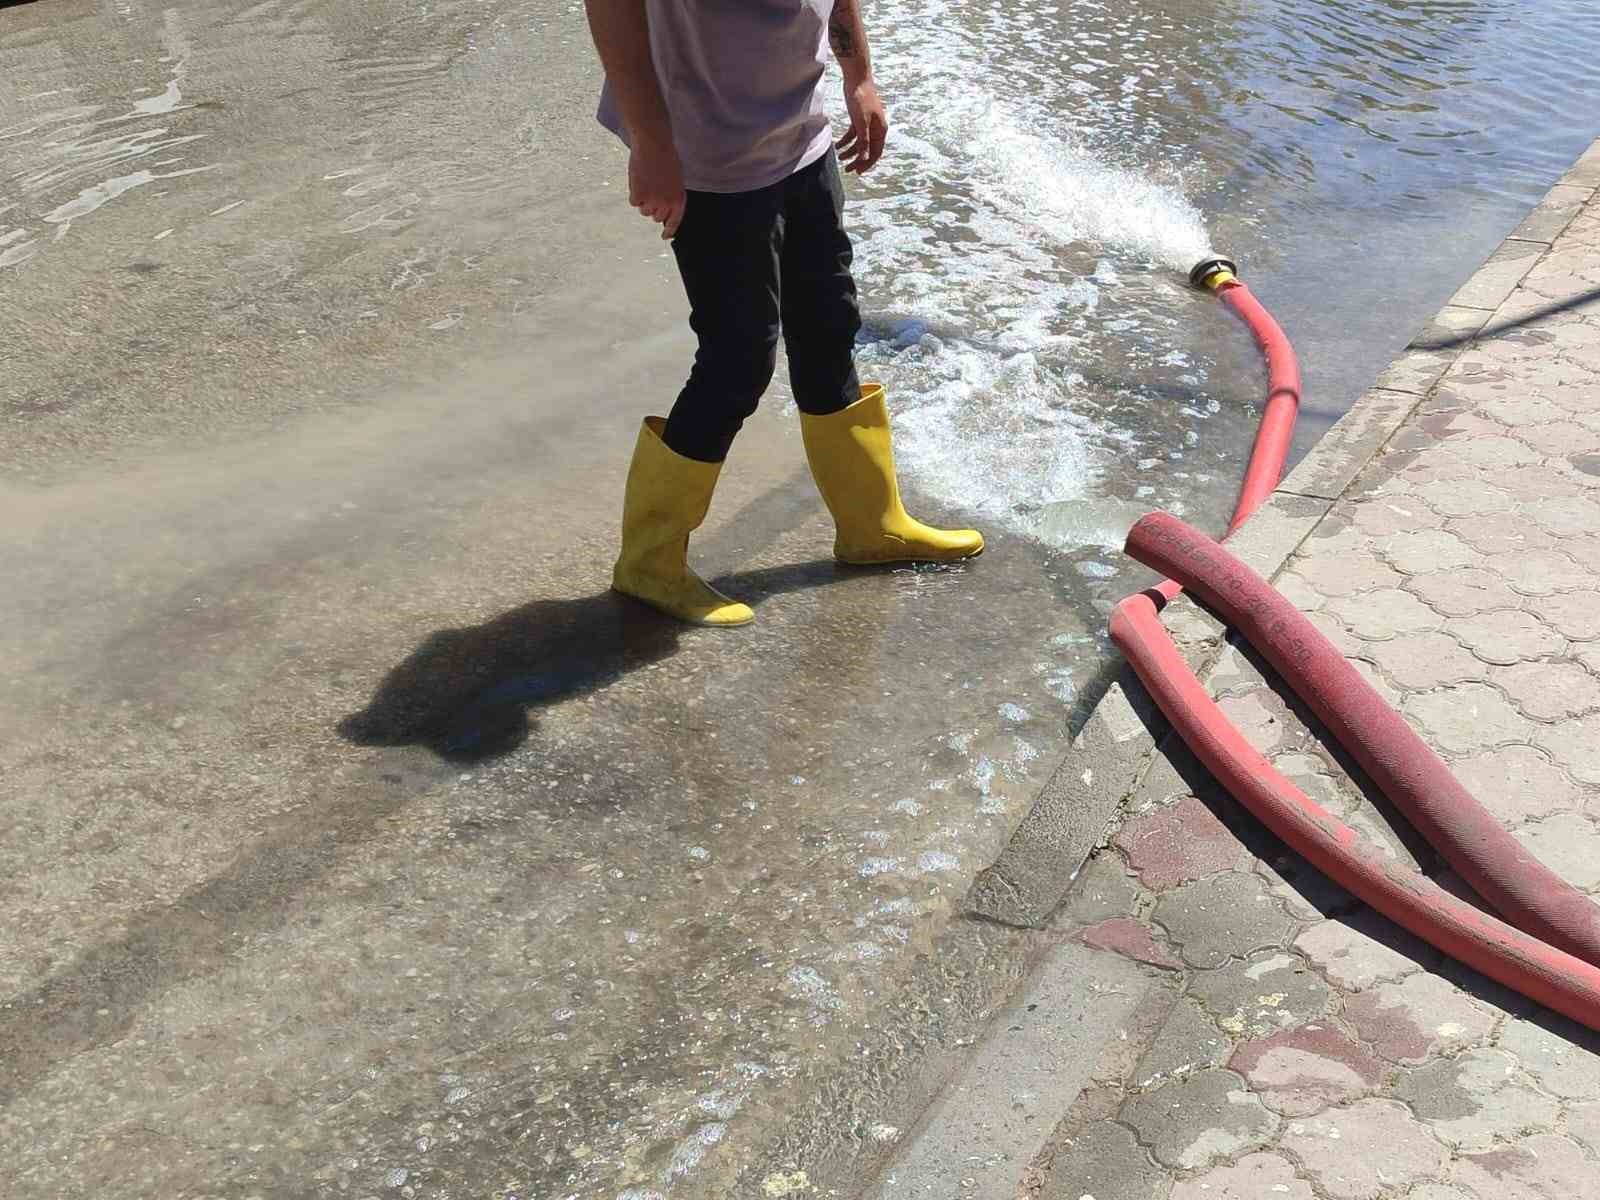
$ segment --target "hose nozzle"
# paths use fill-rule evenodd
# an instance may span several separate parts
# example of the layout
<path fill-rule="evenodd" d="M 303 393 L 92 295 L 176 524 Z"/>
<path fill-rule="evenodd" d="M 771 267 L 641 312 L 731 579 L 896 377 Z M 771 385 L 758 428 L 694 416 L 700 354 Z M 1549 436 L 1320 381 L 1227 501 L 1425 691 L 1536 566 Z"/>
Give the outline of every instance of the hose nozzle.
<path fill-rule="evenodd" d="M 1235 282 L 1238 270 L 1236 264 L 1230 259 L 1219 257 L 1211 257 L 1201 261 L 1189 272 L 1189 282 L 1197 289 L 1215 292 L 1227 283 Z"/>

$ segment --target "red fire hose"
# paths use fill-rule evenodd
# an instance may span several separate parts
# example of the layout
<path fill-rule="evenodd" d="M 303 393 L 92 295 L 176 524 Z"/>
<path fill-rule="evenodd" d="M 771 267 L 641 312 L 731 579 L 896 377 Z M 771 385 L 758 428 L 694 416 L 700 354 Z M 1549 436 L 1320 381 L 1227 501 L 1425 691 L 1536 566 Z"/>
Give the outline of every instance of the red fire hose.
<path fill-rule="evenodd" d="M 1288 845 L 1354 895 L 1442 951 L 1544 1005 L 1600 1030 L 1600 915 L 1589 900 L 1534 860 L 1450 775 L 1444 765 L 1297 610 L 1222 548 L 1166 514 L 1151 514 L 1136 524 L 1127 541 L 1130 555 L 1171 575 L 1154 589 L 1122 600 L 1111 616 L 1111 635 L 1181 738 L 1229 792 Z M 1303 795 L 1237 732 L 1197 680 L 1160 622 L 1158 606 L 1177 596 L 1186 584 L 1256 646 L 1384 791 L 1484 897 L 1518 928 L 1487 915 L 1439 888 L 1422 874 L 1392 860 Z M 1235 531 L 1275 489 L 1285 464 L 1298 406 L 1300 379 L 1292 348 L 1277 323 L 1234 276 L 1231 262 L 1211 260 L 1198 266 L 1190 279 L 1215 291 L 1249 326 L 1268 363 L 1269 396 L 1229 532 Z"/>
<path fill-rule="evenodd" d="M 1268 373 L 1268 395 L 1228 532 L 1233 533 L 1269 498 L 1277 486 L 1288 455 L 1297 418 L 1301 389 L 1301 373 L 1293 348 L 1280 326 L 1243 283 L 1234 278 L 1232 264 L 1220 259 L 1201 264 L 1191 276 L 1197 284 L 1211 288 L 1247 325 L 1264 357 Z M 1166 602 L 1174 600 L 1182 587 L 1169 578 L 1157 586 Z"/>
<path fill-rule="evenodd" d="M 1148 593 L 1123 600 L 1110 619 L 1112 636 L 1134 666 L 1148 690 L 1194 754 L 1226 789 L 1286 844 L 1353 895 L 1446 954 L 1534 1000 L 1592 1028 L 1600 1029 L 1600 969 L 1514 928 L 1444 891 L 1421 873 L 1384 856 L 1382 852 L 1317 805 L 1282 775 L 1234 728 L 1191 671 L 1166 632 Z"/>
<path fill-rule="evenodd" d="M 1245 637 L 1295 691 L 1378 787 L 1479 894 L 1514 925 L 1591 963 L 1600 964 L 1600 907 L 1541 863 L 1456 780 L 1444 763 L 1301 612 L 1255 573 L 1207 537 L 1167 514 L 1155 513 L 1137 522 L 1127 539 L 1127 554 L 1176 578 Z"/>

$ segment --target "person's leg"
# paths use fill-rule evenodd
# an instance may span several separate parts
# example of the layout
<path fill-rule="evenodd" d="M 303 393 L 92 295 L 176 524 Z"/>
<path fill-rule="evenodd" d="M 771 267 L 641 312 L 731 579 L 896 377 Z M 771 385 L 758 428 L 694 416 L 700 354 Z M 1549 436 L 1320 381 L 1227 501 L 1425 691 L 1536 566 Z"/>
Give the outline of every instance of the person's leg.
<path fill-rule="evenodd" d="M 844 226 L 844 190 L 835 154 L 830 150 L 823 158 L 785 181 L 785 232 L 781 255 L 781 318 L 791 384 L 797 406 L 804 413 L 822 415 L 837 411 L 857 401 L 859 384 L 854 363 L 854 343 L 861 324 L 852 272 L 853 250 Z"/>
<path fill-rule="evenodd" d="M 784 236 L 781 185 L 753 192 L 732 194 L 691 192 L 683 223 L 671 244 L 691 307 L 690 324 L 699 339 L 693 367 L 667 422 L 663 440 L 675 452 L 703 462 L 722 462 L 742 424 L 755 410 L 773 375 L 780 324 L 780 260 Z"/>
<path fill-rule="evenodd" d="M 733 626 L 751 622 L 753 611 L 709 586 L 687 564 L 688 537 L 705 519 L 728 447 L 769 382 L 774 366 L 779 317 L 779 263 L 783 220 L 776 194 L 766 191 L 734 195 L 692 193 L 673 247 L 691 306 L 691 325 L 700 339 L 694 366 L 668 420 L 647 416 L 640 430 L 625 493 L 621 551 L 613 572 L 613 588 L 677 618 L 702 625 Z"/>
<path fill-rule="evenodd" d="M 843 188 L 835 156 L 831 152 L 814 167 L 792 176 L 785 211 L 787 228 L 781 257 L 783 332 L 808 460 L 816 483 L 836 522 L 835 556 L 848 563 L 865 564 L 905 561 L 951 561 L 970 557 L 982 551 L 984 540 L 975 530 L 937 530 L 911 518 L 903 507 L 895 472 L 888 413 L 881 385 L 859 383 L 854 364 L 854 340 L 860 326 L 849 239 L 843 227 Z"/>

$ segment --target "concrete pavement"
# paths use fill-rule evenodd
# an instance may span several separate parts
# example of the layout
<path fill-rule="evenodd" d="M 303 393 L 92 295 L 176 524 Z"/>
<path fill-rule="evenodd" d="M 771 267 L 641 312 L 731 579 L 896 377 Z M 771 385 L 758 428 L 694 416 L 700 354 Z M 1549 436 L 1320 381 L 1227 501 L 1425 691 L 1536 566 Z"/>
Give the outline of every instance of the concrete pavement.
<path fill-rule="evenodd" d="M 974 1026 L 1034 953 L 1030 934 L 951 926 L 973 874 L 996 854 L 1060 754 L 1071 666 L 1092 658 L 1056 599 L 1079 585 L 1026 540 L 997 535 L 981 563 L 950 571 L 842 571 L 780 393 L 746 429 L 694 551 L 697 564 L 758 606 L 759 624 L 734 636 L 683 629 L 606 594 L 623 478 L 639 416 L 667 404 L 693 351 L 671 258 L 619 195 L 625 158 L 592 122 L 599 77 L 580 7 L 528 2 L 99 5 L 73 1 L 6 8 L 0 36 L 0 258 L 0 611 L 0 1195 L 385 1195 L 615 1195 L 630 1188 L 715 1191 L 779 1139 L 852 1142 L 860 1108 L 937 1085 L 923 1070 L 930 1033 Z"/>

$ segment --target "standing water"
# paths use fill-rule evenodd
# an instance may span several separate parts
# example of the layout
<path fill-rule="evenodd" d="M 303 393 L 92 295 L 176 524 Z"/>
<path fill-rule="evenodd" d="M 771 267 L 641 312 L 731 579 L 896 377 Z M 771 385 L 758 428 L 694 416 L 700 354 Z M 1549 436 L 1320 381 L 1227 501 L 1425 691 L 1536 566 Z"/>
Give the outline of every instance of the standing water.
<path fill-rule="evenodd" d="M 1244 274 L 1297 342 L 1307 374 L 1300 452 L 1340 414 L 1594 136 L 1600 89 L 1589 66 L 1600 47 L 1600 9 L 1582 1 L 1193 3 L 1159 0 L 1120 4 L 1067 0 L 988 5 L 936 0 L 893 0 L 874 9 L 874 45 L 894 129 L 882 168 L 862 184 L 853 212 L 871 326 L 862 359 L 889 382 L 901 412 L 903 457 L 920 488 L 1071 555 L 1102 608 L 1116 592 L 1114 548 L 1133 514 L 1159 505 L 1215 527 L 1229 509 L 1250 439 L 1261 376 L 1249 342 L 1210 299 L 1186 291 L 1183 276 L 1211 247 L 1240 260 Z"/>

